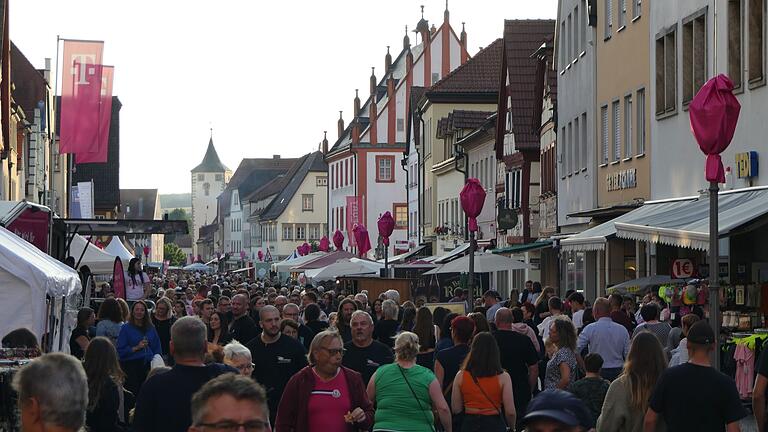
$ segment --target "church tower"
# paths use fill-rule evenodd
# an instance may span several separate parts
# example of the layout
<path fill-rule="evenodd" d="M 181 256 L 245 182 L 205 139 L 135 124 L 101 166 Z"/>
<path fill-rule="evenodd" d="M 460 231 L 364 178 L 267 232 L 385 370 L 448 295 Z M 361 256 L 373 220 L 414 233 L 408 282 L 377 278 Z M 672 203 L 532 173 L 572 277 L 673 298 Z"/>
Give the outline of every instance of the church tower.
<path fill-rule="evenodd" d="M 204 157 L 201 163 L 191 170 L 192 227 L 191 227 L 193 242 L 193 255 L 198 256 L 197 243 L 200 228 L 213 222 L 217 214 L 217 198 L 224 190 L 232 175 L 232 171 L 222 163 L 216 151 L 211 137 Z"/>

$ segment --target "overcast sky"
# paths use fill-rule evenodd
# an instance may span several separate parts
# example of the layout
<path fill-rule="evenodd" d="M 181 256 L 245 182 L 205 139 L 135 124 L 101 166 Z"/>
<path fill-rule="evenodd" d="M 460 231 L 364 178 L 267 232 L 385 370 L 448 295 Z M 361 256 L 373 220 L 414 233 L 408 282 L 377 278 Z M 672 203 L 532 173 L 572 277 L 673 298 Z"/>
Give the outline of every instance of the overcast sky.
<path fill-rule="evenodd" d="M 438 26 L 443 21 L 444 0 L 329 0 L 270 1 L 262 0 L 21 0 L 10 3 L 10 31 L 12 40 L 35 66 L 42 68 L 46 56 L 55 64 L 57 34 L 64 38 L 105 40 L 104 63 L 115 65 L 115 93 L 123 103 L 121 114 L 121 188 L 159 188 L 161 193 L 190 192 L 190 170 L 202 160 L 212 126 L 214 143 L 222 160 L 233 172 L 244 157 L 297 157 L 317 149 L 326 129 L 331 143 L 337 138 L 336 125 L 339 110 L 343 110 L 346 123 L 350 122 L 355 88 L 366 96 L 371 66 L 375 66 L 380 79 L 387 45 L 391 45 L 393 59 L 401 50 L 405 24 L 412 30 L 420 17 L 419 5 L 425 5 L 425 18 Z M 451 23 L 458 35 L 465 21 L 470 55 L 503 35 L 503 19 L 556 18 L 557 0 L 450 0 L 449 7 Z M 416 36 L 410 32 L 412 45 Z"/>

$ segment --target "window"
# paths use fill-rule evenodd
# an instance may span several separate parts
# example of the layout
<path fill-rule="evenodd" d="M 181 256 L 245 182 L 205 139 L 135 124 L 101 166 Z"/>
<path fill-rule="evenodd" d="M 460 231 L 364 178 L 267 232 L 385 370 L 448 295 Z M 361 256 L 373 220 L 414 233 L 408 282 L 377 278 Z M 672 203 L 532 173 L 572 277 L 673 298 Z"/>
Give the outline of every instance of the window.
<path fill-rule="evenodd" d="M 634 118 L 632 108 L 632 94 L 625 96 L 624 101 L 624 139 L 625 153 L 624 157 L 629 159 L 633 155 L 632 151 L 633 131 L 632 122 Z"/>
<path fill-rule="evenodd" d="M 587 114 L 582 112 L 581 119 L 581 141 L 580 141 L 582 148 L 581 155 L 582 153 L 581 159 L 582 163 L 581 166 L 582 170 L 586 170 L 587 166 L 588 156 L 588 147 L 589 145 L 587 141 L 587 129 L 588 131 Z"/>
<path fill-rule="evenodd" d="M 313 194 L 302 194 L 302 211 L 313 211 Z"/>
<path fill-rule="evenodd" d="M 328 185 L 328 181 L 327 177 L 323 176 L 319 176 L 317 177 L 316 178 L 316 186 L 321 187 L 325 187 Z"/>
<path fill-rule="evenodd" d="M 396 123 L 396 129 L 399 133 L 400 132 L 404 131 L 404 119 L 402 118 L 397 118 Z"/>
<path fill-rule="evenodd" d="M 310 224 L 309 227 L 309 240 L 319 240 L 320 238 L 320 224 Z"/>
<path fill-rule="evenodd" d="M 223 174 L 222 174 L 218 173 L 220 174 L 215 174 L 215 181 L 223 181 Z"/>
<path fill-rule="evenodd" d="M 572 122 L 569 122 L 567 126 L 567 134 L 568 158 L 566 162 L 566 170 L 569 175 L 574 171 L 574 146 L 573 133 Z"/>
<path fill-rule="evenodd" d="M 573 127 L 572 143 L 573 151 L 573 165 L 572 169 L 574 174 L 578 174 L 580 170 L 581 165 L 580 154 L 580 147 L 581 149 L 580 140 L 581 138 L 579 117 L 574 118 Z"/>
<path fill-rule="evenodd" d="M 613 16 L 612 12 L 613 12 L 612 4 L 614 0 L 605 0 L 605 20 L 604 35 L 605 39 L 610 38 L 612 33 L 612 24 Z"/>
<path fill-rule="evenodd" d="M 204 181 L 205 175 L 201 173 L 198 173 L 197 176 L 197 181 Z"/>
<path fill-rule="evenodd" d="M 297 224 L 296 227 L 296 240 L 306 240 L 306 229 L 304 224 Z"/>
<path fill-rule="evenodd" d="M 376 174 L 376 182 L 394 182 L 394 156 L 376 156 L 375 160 L 376 160 L 377 171 Z"/>
<path fill-rule="evenodd" d="M 748 9 L 748 62 L 749 84 L 758 84 L 762 82 L 764 78 L 764 19 L 765 15 L 764 8 L 764 0 L 749 0 Z"/>
<path fill-rule="evenodd" d="M 519 169 L 506 173 L 506 181 L 505 190 L 506 194 L 507 208 L 512 209 L 516 209 L 521 207 L 522 195 L 522 171 Z"/>
<path fill-rule="evenodd" d="M 743 0 L 728 0 L 727 10 L 728 36 L 728 74 L 733 83 L 735 89 L 742 89 L 743 63 Z"/>
<path fill-rule="evenodd" d="M 207 196 L 209 196 L 210 192 L 210 184 L 206 182 L 206 183 L 203 184 L 204 195 Z"/>
<path fill-rule="evenodd" d="M 293 235 L 293 225 L 291 224 L 283 224 L 282 228 L 283 232 L 283 240 L 294 240 Z"/>
<path fill-rule="evenodd" d="M 664 33 L 656 36 L 655 50 L 656 100 L 656 115 L 658 116 L 670 113 L 675 112 L 676 108 L 676 26 L 674 26 Z"/>
<path fill-rule="evenodd" d="M 626 0 L 618 0 L 619 2 L 618 6 L 619 8 L 618 12 L 619 24 L 619 28 L 625 27 L 626 25 Z M 608 1 L 613 1 L 611 0 L 605 0 Z"/>
<path fill-rule="evenodd" d="M 601 163 L 604 164 L 608 164 L 608 109 L 607 105 L 602 107 L 601 108 L 601 154 L 602 152 Z"/>
<path fill-rule="evenodd" d="M 564 70 L 567 63 L 567 51 L 565 27 L 565 20 L 561 22 L 561 26 L 559 37 L 559 43 L 560 47 L 559 52 L 560 60 L 559 64 L 560 64 L 563 70 Z"/>
<path fill-rule="evenodd" d="M 568 149 L 567 144 L 568 138 L 566 135 L 566 126 L 562 126 L 559 141 L 559 146 L 561 149 L 561 157 L 560 161 L 562 176 L 563 180 L 567 174 L 568 169 L 567 168 L 568 153 L 567 150 Z"/>
<path fill-rule="evenodd" d="M 636 121 L 637 139 L 636 145 L 637 154 L 640 155 L 645 154 L 645 89 L 641 89 L 637 91 L 636 103 L 637 123 Z"/>
<path fill-rule="evenodd" d="M 697 12 L 695 17 L 690 17 L 683 21 L 683 56 L 682 61 L 683 65 L 683 103 L 686 104 L 692 100 L 696 93 L 706 80 L 706 72 L 707 68 L 706 61 L 706 48 L 707 50 L 706 33 L 706 7 L 701 12 Z"/>
<path fill-rule="evenodd" d="M 613 138 L 613 161 L 618 161 L 621 157 L 621 143 L 620 136 L 621 138 L 620 123 L 620 110 L 619 101 L 614 101 L 612 104 L 612 112 L 613 120 L 612 124 Z"/>
<path fill-rule="evenodd" d="M 642 0 L 633 0 L 633 15 L 634 19 L 636 19 L 640 17 L 642 13 Z"/>
<path fill-rule="evenodd" d="M 581 46 L 580 43 L 580 19 L 579 8 L 578 3 L 575 7 L 573 15 L 574 23 L 573 29 L 572 35 L 573 33 L 573 54 L 574 58 L 578 59 L 579 51 Z"/>
<path fill-rule="evenodd" d="M 572 16 L 570 13 L 567 18 L 567 26 L 566 28 L 567 34 L 570 38 L 570 39 L 567 45 L 567 56 L 566 61 L 569 62 L 574 58 L 573 51 L 574 53 L 573 44 L 573 35 L 572 31 L 573 29 Z"/>
<path fill-rule="evenodd" d="M 406 229 L 408 226 L 408 208 L 407 204 L 394 204 L 393 209 L 395 224 L 395 229 Z"/>
<path fill-rule="evenodd" d="M 588 14 L 587 0 L 582 0 L 581 7 L 581 17 L 580 28 L 579 30 L 581 35 L 580 40 L 581 45 L 580 46 L 580 50 L 582 53 L 586 52 L 586 43 L 587 35 L 586 31 L 588 26 L 588 21 L 587 12 Z"/>

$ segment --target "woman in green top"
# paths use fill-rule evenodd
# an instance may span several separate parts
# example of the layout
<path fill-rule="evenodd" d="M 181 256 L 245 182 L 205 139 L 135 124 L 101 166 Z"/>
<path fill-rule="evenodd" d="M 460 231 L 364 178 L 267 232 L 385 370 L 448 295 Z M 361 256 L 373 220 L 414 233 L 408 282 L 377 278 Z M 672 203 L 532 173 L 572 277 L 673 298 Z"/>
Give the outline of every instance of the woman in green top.
<path fill-rule="evenodd" d="M 416 358 L 419 352 L 419 340 L 415 334 L 407 331 L 399 334 L 395 340 L 395 363 L 379 367 L 370 379 L 367 390 L 369 398 L 376 405 L 374 431 L 403 432 L 419 432 L 434 431 L 434 419 L 432 411 L 436 409 L 441 424 L 446 432 L 452 432 L 451 415 L 440 386 L 432 371 L 416 364 Z"/>

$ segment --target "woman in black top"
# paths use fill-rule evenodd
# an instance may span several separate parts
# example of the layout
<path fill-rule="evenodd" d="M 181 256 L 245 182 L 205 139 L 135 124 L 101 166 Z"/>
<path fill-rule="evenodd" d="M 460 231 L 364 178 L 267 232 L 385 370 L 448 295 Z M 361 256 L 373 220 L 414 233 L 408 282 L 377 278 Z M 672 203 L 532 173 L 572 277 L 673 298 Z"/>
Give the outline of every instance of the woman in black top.
<path fill-rule="evenodd" d="M 170 330 L 176 319 L 171 313 L 172 305 L 170 299 L 163 297 L 157 300 L 154 312 L 151 317 L 153 325 L 154 325 L 159 337 L 162 352 L 162 356 L 167 363 L 171 356 L 169 347 L 170 339 Z"/>
<path fill-rule="evenodd" d="M 430 370 L 434 370 L 434 359 L 436 343 L 436 333 L 435 326 L 433 322 L 433 316 L 429 308 L 423 306 L 418 309 L 413 332 L 419 337 L 419 352 L 416 359 L 418 364 Z"/>
<path fill-rule="evenodd" d="M 214 311 L 211 315 L 208 327 L 208 342 L 214 345 L 223 346 L 232 341 L 232 338 L 229 333 L 225 324 L 226 322 L 222 312 Z"/>
<path fill-rule="evenodd" d="M 397 321 L 398 311 L 398 305 L 392 300 L 385 300 L 382 305 L 383 315 L 383 319 L 376 322 L 374 329 L 374 337 L 392 349 L 394 345 L 394 338 L 397 333 L 399 322 Z"/>
<path fill-rule="evenodd" d="M 84 354 L 83 366 L 88 380 L 89 400 L 86 416 L 86 424 L 90 432 L 108 432 L 125 430 L 119 425 L 120 396 L 124 374 L 120 367 L 116 350 L 114 346 L 108 338 L 102 337 L 96 337 L 90 343 Z"/>
<path fill-rule="evenodd" d="M 79 310 L 77 317 L 77 327 L 72 331 L 69 342 L 70 346 L 70 353 L 78 359 L 82 359 L 85 351 L 90 341 L 90 337 L 88 333 L 88 329 L 95 324 L 95 316 L 94 312 L 91 308 L 85 307 Z"/>
<path fill-rule="evenodd" d="M 309 328 L 316 334 L 317 334 L 329 327 L 328 323 L 320 320 L 320 308 L 316 303 L 311 303 L 306 306 L 304 313 L 305 325 Z"/>

